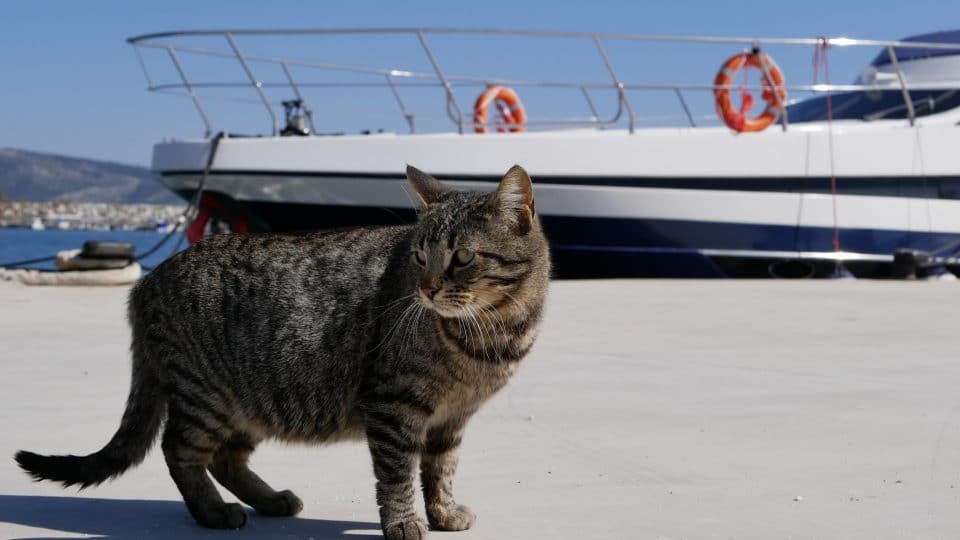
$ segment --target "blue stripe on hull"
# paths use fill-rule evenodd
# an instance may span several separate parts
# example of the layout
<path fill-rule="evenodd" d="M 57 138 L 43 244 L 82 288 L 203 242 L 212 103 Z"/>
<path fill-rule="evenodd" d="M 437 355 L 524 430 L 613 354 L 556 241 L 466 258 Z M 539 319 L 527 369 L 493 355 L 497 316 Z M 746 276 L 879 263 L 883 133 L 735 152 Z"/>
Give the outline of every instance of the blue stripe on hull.
<path fill-rule="evenodd" d="M 551 185 L 574 185 L 578 186 L 656 188 L 690 190 L 813 193 L 829 194 L 832 190 L 830 177 L 711 177 L 601 176 L 595 175 L 585 176 L 547 175 L 536 175 L 536 186 Z M 842 195 L 884 196 L 888 197 L 960 199 L 960 176 L 927 176 L 859 177 L 845 176 L 838 179 Z M 209 172 L 212 177 L 223 176 L 312 179 L 321 182 L 325 178 L 351 179 L 361 182 L 365 180 L 386 180 L 405 183 L 402 175 L 391 176 L 378 173 L 298 171 L 226 170 L 220 169 Z M 440 181 L 471 181 L 495 184 L 502 180 L 500 175 L 436 175 Z M 202 171 L 182 170 L 169 170 L 161 173 L 163 177 L 188 177 L 193 184 L 202 176 Z M 900 93 L 896 90 L 896 99 L 902 100 Z M 322 183 L 316 187 L 322 190 Z"/>
<path fill-rule="evenodd" d="M 826 227 L 800 227 L 796 226 L 644 219 L 596 218 L 563 216 L 541 216 L 554 255 L 555 271 L 561 277 L 715 277 L 743 275 L 756 276 L 766 275 L 766 262 L 759 263 L 762 267 L 748 269 L 743 262 L 718 261 L 704 255 L 699 250 L 773 251 L 780 252 L 802 251 L 827 252 L 832 250 L 833 229 Z M 415 215 L 411 209 L 396 209 L 255 202 L 228 202 L 229 206 L 241 211 L 249 211 L 268 231 L 299 231 L 365 225 L 393 225 L 413 221 Z M 932 251 L 955 243 L 960 244 L 960 234 L 860 229 L 842 229 L 839 234 L 843 251 L 889 256 L 898 248 L 911 248 Z"/>
<path fill-rule="evenodd" d="M 606 246 L 615 251 L 625 248 L 667 248 L 796 251 L 832 251 L 833 229 L 828 227 L 804 227 L 776 225 L 704 222 L 677 220 L 648 220 L 544 216 L 543 221 L 551 241 L 559 246 Z M 871 254 L 892 255 L 897 248 L 932 250 L 960 240 L 960 234 L 889 230 L 859 229 L 840 229 L 840 239 L 842 250 Z"/>

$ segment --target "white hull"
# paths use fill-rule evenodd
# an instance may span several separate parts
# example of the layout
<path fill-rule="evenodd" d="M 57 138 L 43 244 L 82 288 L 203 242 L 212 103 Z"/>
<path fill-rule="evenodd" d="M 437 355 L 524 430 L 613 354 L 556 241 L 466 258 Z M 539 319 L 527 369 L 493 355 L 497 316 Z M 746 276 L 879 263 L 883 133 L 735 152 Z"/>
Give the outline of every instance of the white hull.
<path fill-rule="evenodd" d="M 737 136 L 721 129 L 658 129 L 638 133 L 585 131 L 510 135 L 380 135 L 332 137 L 227 139 L 221 142 L 205 190 L 254 207 L 260 204 L 355 208 L 359 213 L 376 207 L 408 212 L 414 205 L 400 174 L 407 162 L 432 173 L 459 189 L 491 189 L 494 181 L 513 163 L 523 164 L 534 178 L 538 209 L 545 220 L 614 224 L 597 228 L 595 238 L 569 238 L 558 232 L 554 249 L 644 252 L 674 248 L 713 257 L 834 258 L 891 261 L 898 246 L 931 250 L 960 236 L 960 200 L 898 195 L 927 188 L 932 194 L 958 179 L 960 154 L 947 149 L 960 147 L 960 132 L 950 126 L 897 127 L 878 124 L 835 126 L 834 139 L 838 193 L 791 191 L 787 183 L 817 182 L 822 189 L 830 177 L 828 133 L 821 126 Z M 185 194 L 195 188 L 206 157 L 206 141 L 159 144 L 155 151 L 154 166 L 169 187 Z M 688 238 L 698 226 L 727 231 L 738 238 L 703 237 L 699 243 Z M 842 254 L 831 254 L 834 214 L 840 233 Z M 666 239 L 664 244 L 650 245 L 650 227 Z M 768 187 L 742 189 L 757 180 Z M 671 240 L 671 227 L 686 229 Z M 273 229 L 311 228 L 307 224 Z"/>
<path fill-rule="evenodd" d="M 316 137 L 266 137 L 227 139 L 217 151 L 215 170 L 289 172 L 359 172 L 397 175 L 409 163 L 442 176 L 498 175 L 515 163 L 520 163 L 534 175 L 596 177 L 704 177 L 708 178 L 791 177 L 822 177 L 831 175 L 829 134 L 822 124 L 792 126 L 786 133 L 773 126 L 765 132 L 737 135 L 724 128 L 652 128 L 630 134 L 625 131 L 580 130 L 511 134 L 434 134 L 412 135 L 383 134 Z M 834 169 L 837 177 L 950 176 L 960 173 L 960 132 L 950 123 L 954 116 L 938 115 L 938 123 L 914 128 L 894 120 L 868 123 L 838 122 L 834 125 Z M 156 144 L 152 168 L 158 171 L 203 169 L 209 144 L 204 140 Z"/>

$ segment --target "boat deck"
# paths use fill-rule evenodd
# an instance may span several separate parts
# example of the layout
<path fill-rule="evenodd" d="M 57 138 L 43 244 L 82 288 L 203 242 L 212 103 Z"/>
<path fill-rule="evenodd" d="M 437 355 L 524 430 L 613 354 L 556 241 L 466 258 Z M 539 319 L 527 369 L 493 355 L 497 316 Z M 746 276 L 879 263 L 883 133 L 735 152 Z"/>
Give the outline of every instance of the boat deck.
<path fill-rule="evenodd" d="M 480 514 L 474 531 L 432 535 L 443 539 L 628 538 L 952 538 L 960 528 L 960 367 L 957 357 L 957 283 L 812 281 L 794 282 L 711 281 L 596 281 L 555 283 L 541 340 L 514 382 L 479 414 L 466 436 L 457 482 L 458 498 Z M 80 454 L 98 449 L 115 430 L 126 397 L 129 373 L 124 288 L 31 288 L 0 282 L 0 370 L 0 456 L 7 460 L 0 470 L 0 537 L 206 538 L 220 535 L 193 525 L 156 449 L 141 466 L 116 481 L 79 493 L 29 481 L 12 463 L 16 449 Z M 306 503 L 301 517 L 292 520 L 252 516 L 245 529 L 229 538 L 355 538 L 379 535 L 368 452 L 357 443 L 321 448 L 267 444 L 253 458 L 255 469 L 275 487 L 295 490 Z"/>

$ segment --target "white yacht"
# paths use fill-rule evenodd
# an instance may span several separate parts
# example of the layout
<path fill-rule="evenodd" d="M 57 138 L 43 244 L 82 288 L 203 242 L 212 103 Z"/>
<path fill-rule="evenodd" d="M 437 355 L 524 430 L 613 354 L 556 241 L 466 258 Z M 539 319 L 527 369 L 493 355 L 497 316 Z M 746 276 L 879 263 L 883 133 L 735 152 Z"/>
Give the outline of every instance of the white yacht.
<path fill-rule="evenodd" d="M 151 90 L 184 94 L 194 101 L 204 136 L 156 144 L 152 165 L 163 183 L 186 199 L 193 198 L 206 168 L 213 132 L 221 130 L 209 111 L 233 100 L 256 102 L 264 135 L 227 134 L 218 144 L 204 184 L 199 227 L 211 216 L 242 231 L 297 231 L 357 225 L 398 223 L 413 219 L 414 211 L 402 175 L 408 163 L 460 189 L 489 189 L 513 163 L 529 170 L 559 277 L 827 276 L 840 262 L 857 276 L 884 277 L 894 272 L 895 252 L 927 251 L 939 262 L 955 265 L 960 236 L 960 32 L 941 32 L 892 41 L 845 38 L 745 38 L 437 29 L 322 29 L 278 31 L 245 30 L 168 32 L 129 38 L 140 58 Z M 461 75 L 465 68 L 441 63 L 438 48 L 455 40 L 507 40 L 527 56 L 576 43 L 592 50 L 602 79 L 586 80 Z M 408 40 L 417 46 L 429 70 L 371 63 L 334 63 L 335 52 L 294 49 L 278 57 L 280 42 L 305 37 Z M 695 74 L 702 82 L 639 82 L 609 50 L 625 45 L 670 51 L 672 47 L 700 46 L 715 69 Z M 331 108 L 373 89 L 392 101 L 405 130 L 328 132 L 323 125 L 325 102 L 308 98 L 311 91 L 341 94 Z M 546 91 L 575 92 L 582 98 L 587 116 L 559 119 L 537 114 L 535 97 Z M 830 84 L 829 62 L 842 51 L 861 50 L 876 56 L 851 84 Z M 423 131 L 417 108 L 426 92 L 449 122 L 446 128 Z M 229 62 L 241 79 L 215 71 L 189 72 L 188 56 Z M 778 68 L 778 55 L 806 58 L 804 73 Z M 158 62 L 170 62 L 176 78 L 164 84 L 155 77 Z M 818 82 L 811 79 L 810 55 L 824 67 Z M 664 118 L 664 93 L 673 101 L 677 117 Z M 600 99 L 605 97 L 610 115 L 602 119 Z M 547 48 L 522 49 L 522 43 L 545 43 Z M 754 82 L 738 82 L 752 69 Z"/>

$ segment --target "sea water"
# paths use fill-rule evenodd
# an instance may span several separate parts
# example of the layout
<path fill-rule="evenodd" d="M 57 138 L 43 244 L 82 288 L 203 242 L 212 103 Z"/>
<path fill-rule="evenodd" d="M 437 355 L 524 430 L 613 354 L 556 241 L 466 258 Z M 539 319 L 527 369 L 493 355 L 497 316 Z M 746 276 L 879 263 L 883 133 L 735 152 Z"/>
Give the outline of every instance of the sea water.
<path fill-rule="evenodd" d="M 55 256 L 58 251 L 82 248 L 84 241 L 95 240 L 133 243 L 137 255 L 144 253 L 165 238 L 166 234 L 152 231 L 96 231 L 74 230 L 37 230 L 17 228 L 0 228 L 0 267 L 17 261 Z M 147 268 L 154 267 L 172 254 L 182 235 L 176 233 L 154 254 L 139 262 Z M 25 266 L 21 268 L 55 269 L 54 263 L 49 262 Z M 183 250 L 188 243 L 184 240 L 179 247 Z"/>

